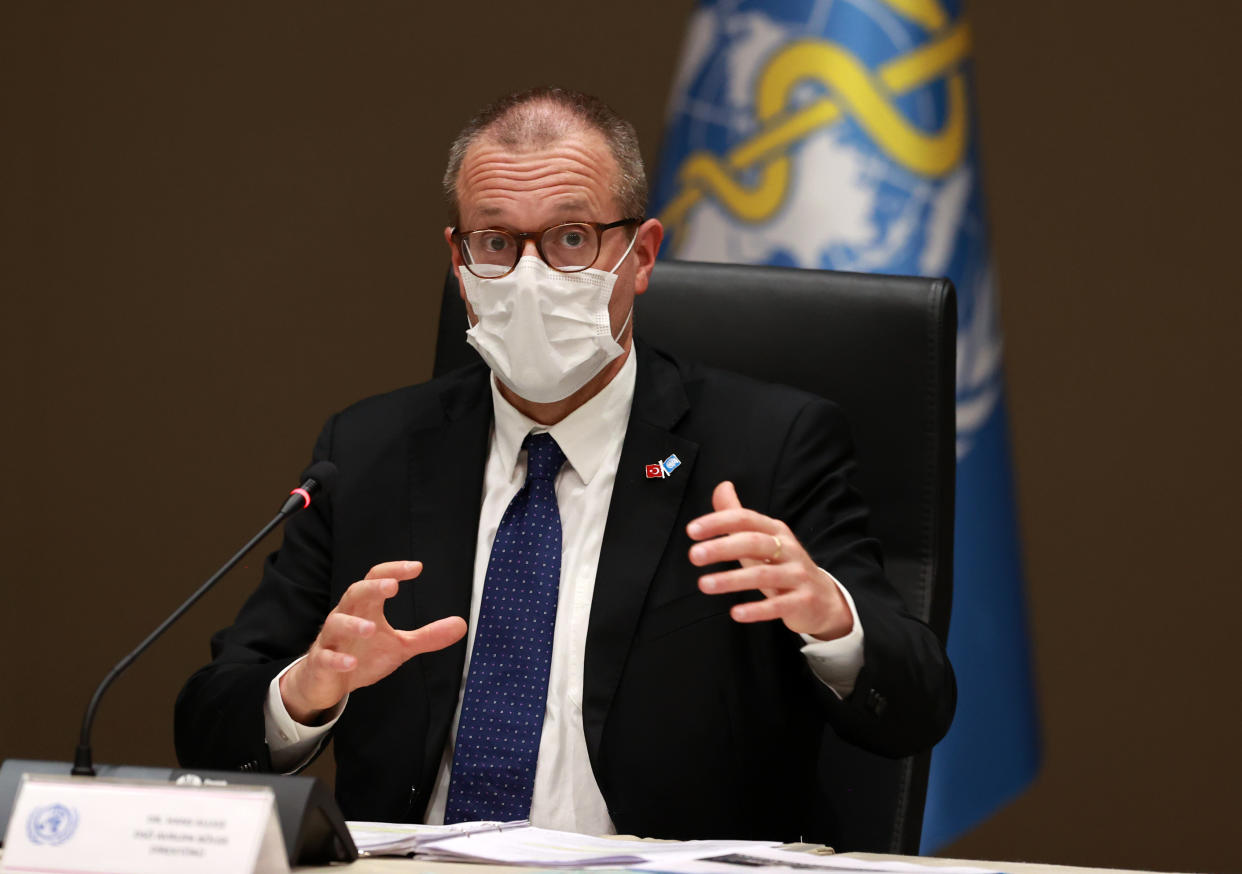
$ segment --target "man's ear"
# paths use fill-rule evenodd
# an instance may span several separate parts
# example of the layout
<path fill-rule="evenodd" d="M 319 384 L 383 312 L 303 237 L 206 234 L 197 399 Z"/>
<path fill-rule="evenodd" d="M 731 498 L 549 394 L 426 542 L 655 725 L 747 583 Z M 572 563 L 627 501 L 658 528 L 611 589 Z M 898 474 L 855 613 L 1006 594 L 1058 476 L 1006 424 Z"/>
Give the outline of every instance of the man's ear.
<path fill-rule="evenodd" d="M 634 290 L 635 295 L 644 293 L 647 289 L 651 272 L 663 238 L 664 230 L 658 219 L 652 218 L 644 222 L 637 230 L 634 248 L 637 257 Z"/>

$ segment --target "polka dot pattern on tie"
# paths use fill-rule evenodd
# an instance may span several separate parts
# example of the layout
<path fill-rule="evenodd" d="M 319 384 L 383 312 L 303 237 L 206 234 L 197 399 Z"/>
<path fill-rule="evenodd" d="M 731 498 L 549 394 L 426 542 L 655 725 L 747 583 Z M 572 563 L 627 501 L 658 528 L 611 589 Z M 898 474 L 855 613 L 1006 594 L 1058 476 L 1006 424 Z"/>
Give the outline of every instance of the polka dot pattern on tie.
<path fill-rule="evenodd" d="M 522 445 L 527 451 L 527 478 L 503 514 L 490 555 L 456 740 L 445 823 L 481 820 L 509 821 L 528 818 L 548 687 L 559 585 L 562 531 L 554 484 L 566 457 L 549 433 L 529 434 Z"/>

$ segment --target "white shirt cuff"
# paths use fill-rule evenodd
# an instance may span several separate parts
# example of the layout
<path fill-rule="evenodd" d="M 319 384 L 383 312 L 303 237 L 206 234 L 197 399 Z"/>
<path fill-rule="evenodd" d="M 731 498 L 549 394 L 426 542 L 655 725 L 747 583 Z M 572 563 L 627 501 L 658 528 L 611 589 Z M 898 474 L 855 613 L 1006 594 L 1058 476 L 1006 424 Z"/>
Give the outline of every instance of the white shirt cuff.
<path fill-rule="evenodd" d="M 851 631 L 842 637 L 825 642 L 805 633 L 801 635 L 805 644 L 801 650 L 814 674 L 840 698 L 848 697 L 854 689 L 858 675 L 864 664 L 864 637 L 862 625 L 852 598 L 848 590 L 829 574 L 846 601 L 853 620 Z"/>
<path fill-rule="evenodd" d="M 297 722 L 289 715 L 280 692 L 280 679 L 295 665 L 302 660 L 303 656 L 290 664 L 271 681 L 268 694 L 263 707 L 266 739 L 273 768 L 277 772 L 286 774 L 298 772 L 311 761 L 325 742 L 329 733 L 343 712 L 348 699 L 348 694 L 330 711 L 325 714 L 329 718 L 320 725 L 307 726 Z"/>

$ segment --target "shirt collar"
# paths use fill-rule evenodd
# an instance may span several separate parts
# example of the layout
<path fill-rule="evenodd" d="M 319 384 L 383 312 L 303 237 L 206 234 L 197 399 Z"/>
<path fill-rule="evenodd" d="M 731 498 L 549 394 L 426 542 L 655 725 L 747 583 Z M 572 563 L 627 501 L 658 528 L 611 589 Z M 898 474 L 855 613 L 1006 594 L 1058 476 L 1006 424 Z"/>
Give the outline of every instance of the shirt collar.
<path fill-rule="evenodd" d="M 494 415 L 494 448 L 507 470 L 514 470 L 523 439 L 531 432 L 549 432 L 585 485 L 589 484 L 609 454 L 618 452 L 633 400 L 636 377 L 636 351 L 631 347 L 627 359 L 616 376 L 595 395 L 559 422 L 547 427 L 534 421 L 511 405 L 500 393 L 495 375 L 490 376 Z"/>

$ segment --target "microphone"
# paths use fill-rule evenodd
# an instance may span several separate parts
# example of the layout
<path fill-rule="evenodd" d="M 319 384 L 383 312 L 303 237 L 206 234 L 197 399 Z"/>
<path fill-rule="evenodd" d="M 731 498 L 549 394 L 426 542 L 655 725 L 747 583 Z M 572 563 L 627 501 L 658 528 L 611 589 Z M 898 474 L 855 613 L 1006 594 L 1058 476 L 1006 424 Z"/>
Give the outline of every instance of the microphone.
<path fill-rule="evenodd" d="M 291 491 L 280 511 L 281 516 L 287 516 L 309 507 L 315 495 L 321 492 L 330 494 L 337 476 L 337 468 L 332 462 L 324 460 L 313 463 L 302 475 L 302 484 Z"/>
<path fill-rule="evenodd" d="M 102 697 L 111 684 L 155 641 L 210 590 L 228 572 L 277 526 L 289 516 L 308 507 L 317 494 L 329 492 L 337 474 L 337 467 L 330 461 L 323 460 L 314 463 L 303 473 L 301 484 L 291 492 L 275 517 L 271 520 L 135 648 L 110 671 L 94 692 L 84 715 L 71 773 L 76 776 L 95 776 L 90 739 L 95 715 Z"/>
<path fill-rule="evenodd" d="M 289 865 L 326 865 L 332 862 L 353 862 L 359 853 L 331 791 L 317 777 L 101 764 L 97 767 L 101 776 L 124 780 L 163 781 L 199 786 L 209 782 L 217 785 L 240 784 L 268 786 L 274 794 Z M 266 525 L 161 624 L 139 646 L 116 665 L 96 689 L 84 716 L 71 774 L 96 777 L 90 742 L 92 726 L 101 698 L 115 679 L 285 518 L 308 507 L 320 495 L 330 493 L 338 469 L 329 461 L 318 461 L 305 470 L 300 485 L 292 490 L 275 517 Z M 0 762 L 0 842 L 25 774 L 63 775 L 71 770 L 68 762 L 10 759 Z"/>

